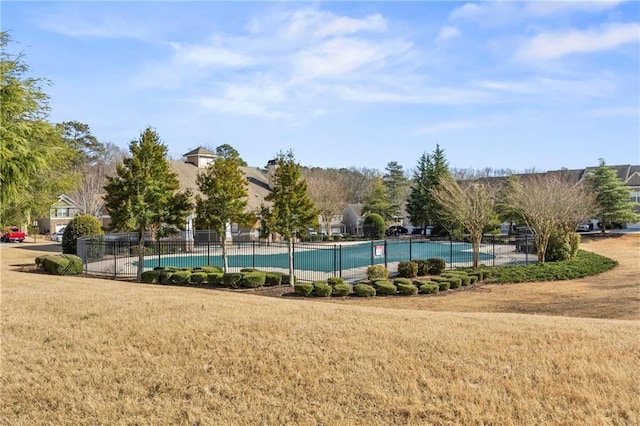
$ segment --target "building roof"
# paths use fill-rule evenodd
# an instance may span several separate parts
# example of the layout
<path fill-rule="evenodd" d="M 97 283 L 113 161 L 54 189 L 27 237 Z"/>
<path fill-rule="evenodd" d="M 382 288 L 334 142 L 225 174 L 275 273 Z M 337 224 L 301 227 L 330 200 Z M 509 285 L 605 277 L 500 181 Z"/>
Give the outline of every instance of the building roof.
<path fill-rule="evenodd" d="M 184 157 L 196 155 L 211 156 L 216 156 L 217 154 L 207 149 L 202 147 L 199 147 L 183 155 Z"/>

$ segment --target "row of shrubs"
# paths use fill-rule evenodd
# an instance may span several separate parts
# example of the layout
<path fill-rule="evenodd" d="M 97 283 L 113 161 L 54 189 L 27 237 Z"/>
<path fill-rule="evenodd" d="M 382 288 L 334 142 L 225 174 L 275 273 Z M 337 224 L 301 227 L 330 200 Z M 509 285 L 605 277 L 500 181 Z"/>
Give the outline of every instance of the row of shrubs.
<path fill-rule="evenodd" d="M 35 257 L 35 263 L 37 268 L 45 271 L 51 274 L 58 275 L 76 275 L 83 272 L 83 263 L 81 258 L 75 255 L 69 254 L 59 254 L 55 255 L 46 255 Z"/>
<path fill-rule="evenodd" d="M 429 275 L 440 275 L 446 270 L 446 264 L 444 260 L 440 258 L 428 258 L 430 259 L 414 260 L 407 262 L 399 262 L 398 267 L 398 276 L 402 278 L 412 278 Z M 372 265 L 367 268 L 367 280 L 386 279 L 389 275 L 389 271 L 384 265 Z"/>
<path fill-rule="evenodd" d="M 474 284 L 491 277 L 491 269 L 472 269 L 470 270 L 460 270 L 445 272 L 438 276 L 431 277 L 427 279 L 413 279 L 402 277 L 396 278 L 392 281 L 386 278 L 375 278 L 353 286 L 353 294 L 359 297 L 370 297 L 378 295 L 393 295 L 398 294 L 403 295 L 432 294 Z M 345 284 L 341 277 L 332 277 L 326 281 L 318 281 L 311 283 L 296 283 L 293 289 L 297 295 L 308 297 L 348 296 L 351 292 L 351 286 Z"/>
<path fill-rule="evenodd" d="M 242 269 L 238 272 L 223 273 L 222 268 L 215 266 L 205 266 L 196 268 L 181 268 L 160 267 L 142 273 L 142 282 L 156 284 L 208 285 L 230 288 L 256 288 L 264 286 L 275 286 L 283 284 L 291 284 L 291 275 L 278 272 L 266 272 L 251 268 L 246 268 Z"/>

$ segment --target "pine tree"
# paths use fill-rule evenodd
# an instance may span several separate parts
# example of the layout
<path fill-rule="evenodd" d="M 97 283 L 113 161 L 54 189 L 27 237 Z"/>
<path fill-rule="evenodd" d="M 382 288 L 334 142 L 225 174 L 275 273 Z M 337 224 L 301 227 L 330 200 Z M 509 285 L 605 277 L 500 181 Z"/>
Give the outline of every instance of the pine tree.
<path fill-rule="evenodd" d="M 140 134 L 140 139 L 131 141 L 129 148 L 131 157 L 125 158 L 122 164 L 117 166 L 115 176 L 109 178 L 106 187 L 105 203 L 110 215 L 112 228 L 137 232 L 139 239 L 139 258 L 137 276 L 139 282 L 144 266 L 144 235 L 148 230 L 154 240 L 163 226 L 172 225 L 182 227 L 192 207 L 190 191 L 181 192 L 177 175 L 172 171 L 166 158 L 167 150 L 156 131 L 149 127 Z"/>
<path fill-rule="evenodd" d="M 372 189 L 363 206 L 362 211 L 363 215 L 374 213 L 379 215 L 387 222 L 393 218 L 394 212 L 394 208 L 387 194 L 386 189 L 381 178 L 377 176 Z"/>
<path fill-rule="evenodd" d="M 198 219 L 203 222 L 217 233 L 221 240 L 222 253 L 224 272 L 228 272 L 228 262 L 226 248 L 226 228 L 232 223 L 244 223 L 248 216 L 246 212 L 248 192 L 247 188 L 248 183 L 241 168 L 240 157 L 232 152 L 226 152 L 221 156 L 217 157 L 207 168 L 205 172 L 200 174 L 197 178 L 198 187 L 205 197 L 196 196 L 196 208 Z"/>
<path fill-rule="evenodd" d="M 411 222 L 415 226 L 424 227 L 428 225 L 433 224 L 437 217 L 437 206 L 433 199 L 431 191 L 437 187 L 440 179 L 450 175 L 443 149 L 437 145 L 432 155 L 423 153 L 418 162 L 417 168 L 414 174 L 411 190 L 407 203 L 407 209 Z"/>
<path fill-rule="evenodd" d="M 630 189 L 618 178 L 614 169 L 606 165 L 604 160 L 600 158 L 600 164 L 588 178 L 596 195 L 596 201 L 600 210 L 600 217 L 603 232 L 615 222 L 635 222 L 640 221 L 640 217 L 635 212 L 635 208 L 636 204 L 630 200 Z"/>
<path fill-rule="evenodd" d="M 307 183 L 302 177 L 300 165 L 296 163 L 293 153 L 289 150 L 286 154 L 282 153 L 278 154 L 273 182 L 272 192 L 264 199 L 273 203 L 270 209 L 263 209 L 264 228 L 269 230 L 269 232 L 278 234 L 288 243 L 289 271 L 292 286 L 294 284 L 293 241 L 297 233 L 314 225 L 317 221 L 318 214 L 307 192 Z"/>
<path fill-rule="evenodd" d="M 408 179 L 405 177 L 403 169 L 396 161 L 393 161 L 388 163 L 385 169 L 386 172 L 382 179 L 386 190 L 386 192 L 392 207 L 392 216 L 398 216 L 405 201 L 408 183 Z"/>

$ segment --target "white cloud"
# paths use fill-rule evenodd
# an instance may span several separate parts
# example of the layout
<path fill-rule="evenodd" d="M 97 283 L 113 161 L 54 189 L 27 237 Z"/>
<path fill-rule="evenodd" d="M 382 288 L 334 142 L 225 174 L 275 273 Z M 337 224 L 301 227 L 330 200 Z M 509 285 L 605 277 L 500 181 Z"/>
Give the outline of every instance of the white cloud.
<path fill-rule="evenodd" d="M 521 12 L 520 5 L 506 1 L 491 1 L 493 2 L 475 3 L 467 3 L 453 10 L 449 17 L 454 20 L 467 20 L 485 26 L 498 26 L 508 24 L 512 24 L 521 17 Z"/>
<path fill-rule="evenodd" d="M 379 14 L 370 15 L 360 19 L 343 16 L 338 16 L 329 12 L 323 12 L 312 9 L 303 9 L 279 17 L 283 22 L 284 30 L 281 30 L 281 36 L 288 39 L 299 39 L 311 36 L 316 37 L 323 38 L 353 34 L 360 32 L 385 32 L 387 28 L 386 20 Z M 254 21 L 250 26 L 254 29 L 263 27 L 259 22 Z"/>
<path fill-rule="evenodd" d="M 493 80 L 481 81 L 475 84 L 477 87 L 491 91 L 517 95 L 529 95 L 537 97 L 542 96 L 548 98 L 573 99 L 577 97 L 601 97 L 611 93 L 615 90 L 615 86 L 608 78 L 570 79 L 561 79 L 546 77 L 536 77 L 531 79 L 515 81 L 503 80 L 499 81 Z"/>
<path fill-rule="evenodd" d="M 461 34 L 458 28 L 453 26 L 446 26 L 441 29 L 441 30 L 437 38 L 437 41 L 445 41 L 454 38 L 459 37 Z"/>
<path fill-rule="evenodd" d="M 205 67 L 240 67 L 250 64 L 252 61 L 250 57 L 242 53 L 218 46 L 212 45 L 185 45 L 178 43 L 170 43 L 175 51 L 173 61 L 176 64 L 183 64 L 188 66 Z"/>
<path fill-rule="evenodd" d="M 593 29 L 582 31 L 576 30 L 551 33 L 542 33 L 524 42 L 516 53 L 516 57 L 525 60 L 556 59 L 573 53 L 588 53 L 614 49 L 619 46 L 630 43 L 638 43 L 640 39 L 640 23 L 620 23 L 606 25 Z"/>

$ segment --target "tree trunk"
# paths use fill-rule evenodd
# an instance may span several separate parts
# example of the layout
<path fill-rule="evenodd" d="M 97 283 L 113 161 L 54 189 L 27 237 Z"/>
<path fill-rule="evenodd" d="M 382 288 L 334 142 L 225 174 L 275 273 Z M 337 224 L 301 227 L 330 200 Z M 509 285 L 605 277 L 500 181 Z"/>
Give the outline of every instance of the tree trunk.
<path fill-rule="evenodd" d="M 480 237 L 476 236 L 472 236 L 473 258 L 473 268 L 478 268 L 479 264 L 479 250 L 482 236 L 480 234 Z"/>
<path fill-rule="evenodd" d="M 221 236 L 221 248 L 223 263 L 223 269 L 224 273 L 228 273 L 228 262 L 226 246 L 226 228 L 222 228 L 225 230 L 224 233 L 220 234 Z"/>
<path fill-rule="evenodd" d="M 288 248 L 289 266 L 290 285 L 293 287 L 295 283 L 294 272 L 294 266 L 293 245 L 293 237 L 288 238 Z"/>

